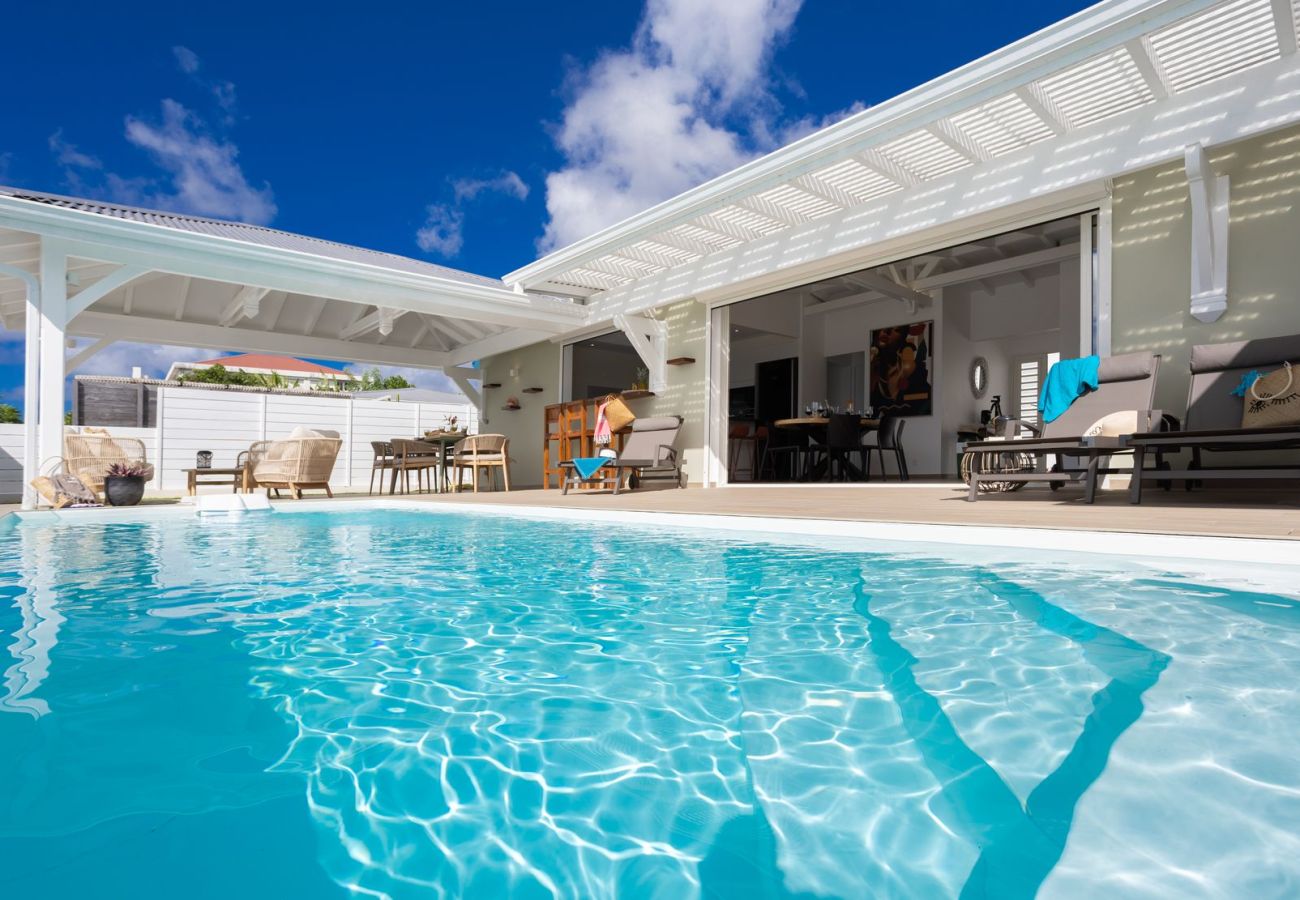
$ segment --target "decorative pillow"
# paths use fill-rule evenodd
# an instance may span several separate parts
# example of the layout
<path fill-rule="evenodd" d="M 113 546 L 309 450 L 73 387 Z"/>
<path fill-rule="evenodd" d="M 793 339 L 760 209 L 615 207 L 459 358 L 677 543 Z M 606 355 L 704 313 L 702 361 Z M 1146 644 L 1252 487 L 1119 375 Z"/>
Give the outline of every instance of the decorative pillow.
<path fill-rule="evenodd" d="M 1115 437 L 1143 432 L 1145 428 L 1141 423 L 1141 416 L 1137 410 L 1125 410 L 1109 414 L 1093 423 L 1084 433 L 1084 437 L 1101 436 Z"/>

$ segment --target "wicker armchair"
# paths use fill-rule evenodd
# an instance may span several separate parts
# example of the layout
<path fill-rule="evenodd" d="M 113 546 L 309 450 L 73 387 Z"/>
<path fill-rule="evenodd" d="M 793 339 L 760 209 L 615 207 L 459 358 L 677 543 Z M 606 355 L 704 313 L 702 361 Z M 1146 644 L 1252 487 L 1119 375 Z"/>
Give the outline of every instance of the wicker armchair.
<path fill-rule="evenodd" d="M 474 493 L 478 491 L 480 470 L 489 473 L 490 482 L 495 488 L 494 470 L 500 469 L 503 475 L 504 487 L 507 493 L 510 489 L 510 478 L 508 448 L 508 439 L 502 434 L 480 434 L 467 437 L 456 443 L 453 449 L 452 464 L 454 468 L 454 481 L 459 488 L 464 469 L 471 469 Z"/>
<path fill-rule="evenodd" d="M 266 488 L 269 495 L 273 490 L 278 497 L 281 489 L 288 489 L 296 499 L 301 499 L 303 489 L 324 489 L 329 497 L 333 496 L 329 482 L 342 441 L 337 436 L 329 437 L 317 431 L 306 435 L 293 435 L 286 439 L 268 442 L 259 442 L 250 447 L 247 464 L 252 465 L 252 481 L 256 486 Z"/>
<path fill-rule="evenodd" d="M 154 467 L 147 462 L 144 443 L 140 439 L 115 437 L 104 431 L 84 431 L 80 433 L 65 433 L 64 439 L 63 462 L 64 471 L 76 476 L 80 481 L 97 494 L 103 493 L 105 475 L 113 464 L 138 464 L 143 468 L 146 482 L 154 477 Z"/>

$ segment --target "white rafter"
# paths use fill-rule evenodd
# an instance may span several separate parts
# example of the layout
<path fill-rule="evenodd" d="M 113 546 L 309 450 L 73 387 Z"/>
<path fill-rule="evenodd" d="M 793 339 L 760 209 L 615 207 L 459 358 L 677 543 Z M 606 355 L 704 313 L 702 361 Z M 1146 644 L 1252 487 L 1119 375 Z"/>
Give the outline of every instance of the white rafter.
<path fill-rule="evenodd" d="M 219 324 L 223 327 L 230 327 L 245 318 L 254 318 L 259 314 L 261 301 L 269 293 L 268 289 L 252 286 L 244 286 L 239 289 L 223 311 L 219 319 Z"/>

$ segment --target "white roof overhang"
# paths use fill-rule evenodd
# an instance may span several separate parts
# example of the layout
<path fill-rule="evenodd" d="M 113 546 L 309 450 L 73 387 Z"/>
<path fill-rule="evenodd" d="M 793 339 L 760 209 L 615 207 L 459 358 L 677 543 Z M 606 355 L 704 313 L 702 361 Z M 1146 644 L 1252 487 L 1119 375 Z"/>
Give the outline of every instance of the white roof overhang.
<path fill-rule="evenodd" d="M 1045 213 L 1104 197 L 1107 179 L 1182 156 L 1187 144 L 1218 145 L 1300 121 L 1300 66 L 1296 53 L 1296 5 L 1290 0 L 1120 0 L 1100 4 L 960 69 L 780 149 L 505 276 L 511 286 L 585 297 L 591 323 L 690 297 L 710 302 L 845 271 L 940 228 L 969 224 L 1010 225 L 1009 211 L 1035 206 Z"/>
<path fill-rule="evenodd" d="M 581 324 L 585 310 L 568 300 L 512 290 L 502 285 L 457 280 L 188 231 L 0 195 L 0 261 L 36 273 L 42 249 L 54 247 L 69 257 L 70 299 L 105 279 L 140 271 L 78 313 L 68 327 L 68 334 L 177 345 L 293 354 L 379 364 L 434 367 L 455 365 L 536 341 Z M 0 315 L 6 328 L 23 327 L 25 288 L 16 278 L 0 279 Z"/>

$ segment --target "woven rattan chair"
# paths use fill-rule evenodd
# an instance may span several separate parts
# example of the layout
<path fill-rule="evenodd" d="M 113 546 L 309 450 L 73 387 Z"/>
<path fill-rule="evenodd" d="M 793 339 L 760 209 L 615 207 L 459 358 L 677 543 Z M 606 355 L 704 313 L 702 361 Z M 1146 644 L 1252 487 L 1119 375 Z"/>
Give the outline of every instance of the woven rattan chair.
<path fill-rule="evenodd" d="M 474 492 L 478 492 L 480 471 L 487 471 L 494 489 L 495 481 L 494 471 L 499 469 L 502 473 L 505 491 L 510 491 L 510 478 L 508 448 L 508 439 L 502 434 L 481 434 L 467 437 L 456 444 L 453 451 L 454 480 L 459 487 L 464 469 L 471 469 Z"/>
<path fill-rule="evenodd" d="M 300 499 L 304 489 L 324 489 L 328 496 L 333 497 L 329 482 L 342 441 L 336 436 L 327 436 L 319 431 L 306 435 L 297 435 L 281 440 L 256 444 L 249 451 L 250 457 L 259 456 L 253 466 L 253 478 L 257 486 L 266 488 L 269 495 L 273 490 L 278 498 L 281 488 L 291 491 L 295 499 Z"/>
<path fill-rule="evenodd" d="M 63 471 L 76 476 L 80 481 L 97 494 L 102 495 L 105 477 L 110 467 L 115 464 L 136 464 L 143 467 L 146 482 L 154 477 L 154 467 L 147 463 L 144 443 L 140 439 L 115 437 L 104 431 L 85 431 L 64 434 Z"/>
<path fill-rule="evenodd" d="M 376 472 L 379 474 L 379 493 L 383 495 L 385 474 L 397 466 L 392 443 L 387 441 L 370 441 L 372 449 L 374 455 L 370 479 L 369 493 L 373 495 Z"/>
<path fill-rule="evenodd" d="M 440 445 L 412 439 L 394 438 L 390 443 L 392 454 L 390 467 L 397 470 L 394 474 L 400 477 L 403 493 L 410 493 L 410 475 L 413 471 L 416 476 L 416 490 L 421 493 L 428 487 L 436 488 L 442 453 Z"/>

